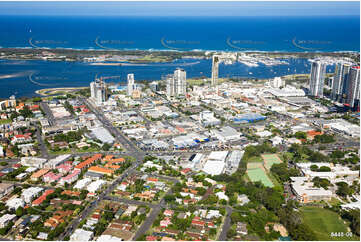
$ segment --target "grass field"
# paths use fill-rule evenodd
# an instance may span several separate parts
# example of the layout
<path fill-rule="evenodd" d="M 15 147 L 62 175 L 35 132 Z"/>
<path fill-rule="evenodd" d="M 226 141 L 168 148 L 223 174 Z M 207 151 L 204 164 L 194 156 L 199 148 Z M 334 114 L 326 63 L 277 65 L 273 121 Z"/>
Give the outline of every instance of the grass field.
<path fill-rule="evenodd" d="M 272 182 L 269 178 L 265 172 L 262 168 L 255 168 L 251 169 L 247 168 L 247 174 L 251 181 L 254 182 L 259 181 L 263 183 L 265 187 L 266 186 L 268 187 L 272 187 L 274 186 Z"/>
<path fill-rule="evenodd" d="M 355 236 L 351 237 L 345 235 L 348 231 L 347 226 L 341 218 L 339 218 L 338 214 L 332 211 L 323 208 L 313 207 L 302 207 L 301 210 L 302 217 L 305 223 L 309 225 L 309 226 L 315 233 L 317 237 L 317 240 L 329 241 L 336 240 L 352 240 L 359 241 L 359 238 Z M 331 236 L 331 232 L 341 232 L 346 236 L 335 237 Z"/>
<path fill-rule="evenodd" d="M 0 125 L 3 124 L 7 124 L 12 122 L 11 119 L 1 119 L 0 121 Z"/>
<path fill-rule="evenodd" d="M 247 162 L 250 163 L 258 162 L 262 163 L 263 161 L 261 157 L 257 156 L 251 156 L 253 157 L 249 158 Z"/>

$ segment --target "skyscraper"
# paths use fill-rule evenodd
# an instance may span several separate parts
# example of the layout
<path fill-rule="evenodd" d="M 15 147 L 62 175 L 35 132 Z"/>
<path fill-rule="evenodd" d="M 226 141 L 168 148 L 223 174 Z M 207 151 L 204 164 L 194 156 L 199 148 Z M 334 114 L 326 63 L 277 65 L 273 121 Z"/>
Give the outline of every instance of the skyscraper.
<path fill-rule="evenodd" d="M 171 74 L 170 74 L 166 76 L 166 93 L 167 97 L 171 97 L 175 95 L 174 77 L 172 74 Z"/>
<path fill-rule="evenodd" d="M 312 96 L 323 97 L 323 92 L 324 80 L 326 69 L 326 64 L 318 60 L 312 62 L 311 69 L 309 85 L 309 94 Z"/>
<path fill-rule="evenodd" d="M 350 70 L 347 80 L 347 84 L 348 82 L 346 93 L 347 93 L 346 104 L 347 104 L 352 108 L 356 107 L 354 106 L 359 106 L 360 95 L 359 91 L 360 91 L 359 85 L 360 87 L 360 66 L 353 66 Z"/>
<path fill-rule="evenodd" d="M 219 65 L 219 56 L 215 55 L 214 54 L 212 58 L 212 62 L 211 85 L 212 87 L 216 87 L 218 83 L 218 79 Z"/>
<path fill-rule="evenodd" d="M 347 85 L 347 80 L 350 69 L 350 64 L 343 62 L 337 63 L 334 77 L 332 84 L 331 98 L 336 101 L 341 101 L 343 94 L 347 94 L 345 92 Z"/>
<path fill-rule="evenodd" d="M 133 92 L 135 88 L 134 79 L 134 74 L 128 74 L 127 77 L 127 94 L 128 96 L 132 96 Z"/>
<path fill-rule="evenodd" d="M 177 68 L 174 72 L 174 76 L 175 94 L 178 96 L 182 95 L 186 95 L 186 73 L 184 69 Z"/>
<path fill-rule="evenodd" d="M 186 95 L 186 74 L 185 70 L 178 68 L 174 71 L 174 74 L 172 75 L 167 75 L 166 80 L 166 93 L 168 97 L 177 96 L 182 96 Z"/>
<path fill-rule="evenodd" d="M 98 105 L 106 101 L 106 86 L 105 82 L 102 81 L 102 79 L 96 79 L 95 81 L 90 83 L 90 87 L 91 97 L 95 102 Z"/>

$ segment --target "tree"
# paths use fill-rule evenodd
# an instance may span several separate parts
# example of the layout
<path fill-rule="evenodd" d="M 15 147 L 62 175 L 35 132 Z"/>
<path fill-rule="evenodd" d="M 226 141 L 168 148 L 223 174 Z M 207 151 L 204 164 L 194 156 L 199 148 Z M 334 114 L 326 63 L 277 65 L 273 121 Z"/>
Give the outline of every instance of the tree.
<path fill-rule="evenodd" d="M 298 139 L 307 139 L 307 134 L 305 132 L 299 131 L 295 133 L 294 137 Z"/>
<path fill-rule="evenodd" d="M 344 157 L 344 152 L 343 152 L 339 150 L 334 150 L 330 155 L 331 158 L 335 158 L 340 159 Z"/>
<path fill-rule="evenodd" d="M 317 165 L 311 165 L 310 167 L 311 171 L 318 171 L 318 169 L 319 169 Z"/>
<path fill-rule="evenodd" d="M 292 168 L 289 169 L 285 163 L 279 163 L 281 164 L 276 164 L 272 165 L 271 170 L 271 171 L 280 181 L 284 182 L 289 181 L 290 177 L 299 176 L 300 174 L 299 170 Z"/>
<path fill-rule="evenodd" d="M 323 134 L 321 135 L 316 135 L 314 138 L 314 142 L 319 143 L 330 143 L 335 142 L 334 137 L 331 135 Z"/>
<path fill-rule="evenodd" d="M 317 240 L 315 233 L 305 224 L 302 223 L 302 224 L 297 225 L 295 229 L 291 230 L 290 233 L 291 237 L 295 240 L 308 241 L 312 241 Z"/>
<path fill-rule="evenodd" d="M 336 193 L 337 194 L 343 197 L 345 197 L 349 195 L 352 195 L 353 191 L 352 190 L 348 185 L 346 182 L 338 182 L 337 184 L 336 182 L 337 188 L 338 186 Z"/>
<path fill-rule="evenodd" d="M 325 166 L 321 166 L 318 171 L 321 172 L 330 172 L 331 171 L 330 167 Z"/>
<path fill-rule="evenodd" d="M 110 151 L 108 150 L 112 147 L 107 143 L 105 143 L 102 147 L 103 150 L 106 151 Z"/>
<path fill-rule="evenodd" d="M 175 196 L 171 194 L 168 194 L 164 196 L 164 198 L 165 202 L 169 203 L 175 201 Z"/>
<path fill-rule="evenodd" d="M 314 184 L 314 186 L 319 187 L 321 187 L 327 190 L 329 186 L 332 186 L 331 182 L 327 179 L 326 178 L 314 177 L 312 181 Z"/>
<path fill-rule="evenodd" d="M 25 212 L 23 207 L 18 207 L 16 210 L 16 214 L 15 212 L 16 216 L 20 217 L 23 216 L 24 212 Z"/>
<path fill-rule="evenodd" d="M 346 219 L 351 222 L 350 227 L 353 233 L 354 233 L 359 236 L 360 236 L 360 210 L 358 209 L 353 209 L 353 210 L 346 211 L 348 210 L 342 210 L 342 212 L 341 217 L 345 219 Z"/>

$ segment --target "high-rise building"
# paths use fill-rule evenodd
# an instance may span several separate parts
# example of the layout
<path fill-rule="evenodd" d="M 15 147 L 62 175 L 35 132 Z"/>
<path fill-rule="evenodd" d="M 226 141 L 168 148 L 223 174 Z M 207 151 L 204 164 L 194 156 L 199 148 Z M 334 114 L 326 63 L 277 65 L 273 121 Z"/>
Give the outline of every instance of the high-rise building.
<path fill-rule="evenodd" d="M 90 83 L 90 87 L 91 97 L 95 102 L 98 105 L 106 101 L 106 85 L 104 81 L 101 80 L 103 79 L 96 79 L 95 81 Z"/>
<path fill-rule="evenodd" d="M 326 64 L 318 60 L 312 62 L 311 69 L 309 85 L 309 94 L 312 96 L 323 97 L 323 93 L 324 79 L 326 71 Z"/>
<path fill-rule="evenodd" d="M 166 93 L 167 97 L 171 97 L 175 95 L 175 89 L 174 80 L 174 76 L 170 74 L 166 76 Z"/>
<path fill-rule="evenodd" d="M 185 95 L 186 95 L 186 73 L 184 69 L 177 68 L 174 72 L 174 78 L 175 92 L 176 96 Z"/>
<path fill-rule="evenodd" d="M 135 90 L 134 78 L 134 74 L 128 74 L 127 77 L 127 92 L 128 96 L 132 96 L 133 91 Z"/>
<path fill-rule="evenodd" d="M 218 83 L 219 64 L 219 56 L 215 55 L 214 54 L 212 58 L 212 62 L 211 85 L 212 87 L 216 87 Z"/>
<path fill-rule="evenodd" d="M 174 71 L 174 74 L 172 75 L 170 74 L 166 76 L 166 94 L 168 97 L 177 96 L 182 96 L 186 95 L 186 74 L 185 70 L 178 68 Z"/>
<path fill-rule="evenodd" d="M 341 62 L 336 65 L 336 68 L 335 73 L 332 84 L 331 98 L 336 101 L 341 101 L 344 94 L 346 94 L 347 82 L 346 83 L 350 69 L 350 64 L 342 62 Z"/>
<path fill-rule="evenodd" d="M 283 86 L 284 86 L 284 81 L 280 78 L 282 77 L 275 77 L 271 82 L 271 86 L 275 88 L 279 88 Z"/>
<path fill-rule="evenodd" d="M 360 88 L 360 66 L 353 66 L 350 70 L 347 80 L 347 84 L 348 82 L 346 93 L 347 93 L 346 104 L 347 104 L 352 108 L 356 107 L 357 105 L 359 108 L 360 92 L 359 94 Z"/>

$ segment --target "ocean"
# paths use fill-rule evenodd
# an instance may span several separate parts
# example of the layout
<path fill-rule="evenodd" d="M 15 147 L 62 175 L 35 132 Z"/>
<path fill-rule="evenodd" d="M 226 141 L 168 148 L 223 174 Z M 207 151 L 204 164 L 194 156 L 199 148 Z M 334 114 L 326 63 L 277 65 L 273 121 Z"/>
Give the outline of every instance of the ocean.
<path fill-rule="evenodd" d="M 177 50 L 187 50 L 262 51 L 359 51 L 360 45 L 360 16 L 300 17 L 84 17 L 8 16 L 0 16 L 0 31 L 1 35 L 0 42 L 0 47 L 29 47 L 91 49 L 119 49 L 162 50 L 172 49 Z"/>
<path fill-rule="evenodd" d="M 62 17 L 0 16 L 0 46 L 18 48 L 37 48 L 105 49 L 172 50 L 184 51 L 189 50 L 256 51 L 293 52 L 308 51 L 359 51 L 360 35 L 360 26 L 359 17 L 195 17 Z M 80 62 L 65 62 L 0 60 L 0 98 L 6 98 L 13 94 L 19 97 L 24 96 L 34 96 L 36 90 L 44 88 L 87 86 L 97 76 L 114 76 L 106 81 L 124 83 L 128 73 L 135 73 L 135 80 L 159 80 L 165 75 L 173 72 L 176 67 L 181 67 L 185 69 L 189 78 L 202 76 L 211 77 L 211 61 L 188 59 L 176 60 L 171 63 L 158 63 L 142 66 L 95 66 Z M 310 65 L 306 59 L 288 59 L 289 65 L 249 67 L 241 63 L 230 65 L 221 64 L 219 77 L 236 77 L 269 78 L 290 74 L 310 73 Z M 333 67 L 329 67 L 328 72 L 333 71 Z"/>

